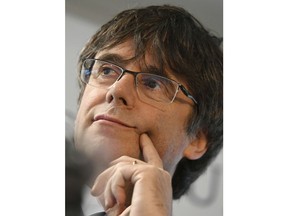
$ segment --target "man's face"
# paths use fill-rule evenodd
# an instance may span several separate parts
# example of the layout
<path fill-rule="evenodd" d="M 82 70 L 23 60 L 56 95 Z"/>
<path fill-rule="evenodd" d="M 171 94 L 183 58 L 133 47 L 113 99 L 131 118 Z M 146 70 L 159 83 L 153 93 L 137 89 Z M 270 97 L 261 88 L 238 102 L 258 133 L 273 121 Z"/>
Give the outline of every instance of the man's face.
<path fill-rule="evenodd" d="M 186 128 L 187 122 L 192 112 L 192 101 L 179 91 L 173 103 L 167 104 L 162 104 L 157 106 L 143 102 L 138 96 L 134 82 L 134 77 L 130 74 L 126 73 L 121 79 L 108 88 L 98 88 L 87 85 L 84 92 L 75 123 L 75 140 L 76 148 L 83 151 L 91 158 L 96 165 L 95 175 L 97 175 L 109 166 L 110 162 L 124 155 L 139 159 L 143 159 L 139 143 L 139 136 L 144 133 L 148 135 L 152 141 L 159 155 L 163 162 L 164 169 L 173 174 L 176 165 L 183 156 L 184 149 L 189 145 L 191 139 L 186 133 Z M 129 41 L 112 48 L 99 52 L 96 56 L 97 59 L 101 59 L 105 56 L 110 55 L 116 55 L 125 60 L 134 56 L 134 49 Z M 136 62 L 130 62 L 125 65 L 119 65 L 131 71 L 141 71 L 140 65 Z M 155 66 L 153 60 L 146 54 L 145 61 L 148 66 Z M 182 82 L 170 74 L 174 80 Z"/>

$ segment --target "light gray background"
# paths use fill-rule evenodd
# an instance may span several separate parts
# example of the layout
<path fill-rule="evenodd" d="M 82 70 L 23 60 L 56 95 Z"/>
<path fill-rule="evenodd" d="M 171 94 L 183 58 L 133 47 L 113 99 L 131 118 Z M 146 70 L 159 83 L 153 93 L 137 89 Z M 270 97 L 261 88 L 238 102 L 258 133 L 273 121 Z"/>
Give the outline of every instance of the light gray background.
<path fill-rule="evenodd" d="M 65 66 L 65 88 L 66 124 L 69 125 L 73 124 L 74 119 L 77 109 L 78 87 L 76 71 L 77 59 L 82 48 L 87 41 L 96 31 L 100 26 L 109 20 L 120 11 L 134 7 L 139 6 L 166 4 L 172 4 L 183 7 L 191 13 L 210 30 L 217 36 L 223 37 L 223 0 L 183 0 L 173 1 L 149 0 L 144 1 L 138 0 L 66 0 L 65 37 L 65 55 L 66 59 Z M 179 200 L 174 201 L 173 210 L 173 215 L 190 216 L 194 215 L 201 216 L 223 216 L 223 155 L 222 152 L 204 174 L 192 185 L 188 194 Z"/>

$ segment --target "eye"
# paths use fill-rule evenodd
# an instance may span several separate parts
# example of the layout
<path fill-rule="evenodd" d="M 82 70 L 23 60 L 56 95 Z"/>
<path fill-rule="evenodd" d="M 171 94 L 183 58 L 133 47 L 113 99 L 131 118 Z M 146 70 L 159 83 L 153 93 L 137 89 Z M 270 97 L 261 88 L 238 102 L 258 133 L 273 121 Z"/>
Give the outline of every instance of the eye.
<path fill-rule="evenodd" d="M 103 67 L 102 65 L 99 69 L 99 74 L 102 76 L 112 76 L 118 73 L 111 67 L 103 65 Z"/>
<path fill-rule="evenodd" d="M 159 80 L 155 77 L 143 77 L 142 80 L 142 85 L 143 85 L 147 88 L 153 90 L 161 89 L 162 84 L 160 80 Z"/>

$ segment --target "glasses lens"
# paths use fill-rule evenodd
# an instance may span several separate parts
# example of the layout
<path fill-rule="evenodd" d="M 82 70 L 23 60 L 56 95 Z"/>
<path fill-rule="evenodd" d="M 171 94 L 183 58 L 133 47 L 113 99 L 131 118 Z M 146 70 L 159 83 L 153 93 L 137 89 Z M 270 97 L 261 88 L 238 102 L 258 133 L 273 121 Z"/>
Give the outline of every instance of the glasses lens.
<path fill-rule="evenodd" d="M 112 85 L 122 73 L 122 69 L 117 66 L 107 62 L 93 59 L 88 59 L 84 61 L 81 72 L 81 80 L 87 84 L 96 87 L 108 87 Z"/>
<path fill-rule="evenodd" d="M 141 73 L 125 70 L 116 65 L 100 60 L 92 59 L 88 59 L 83 62 L 81 73 L 81 80 L 85 83 L 92 86 L 102 88 L 107 88 L 113 85 L 121 75 L 124 72 L 134 75 L 136 77 L 136 81 L 137 91 L 140 99 L 148 103 L 152 104 L 156 102 L 163 103 L 171 103 L 174 99 L 178 89 L 178 83 L 174 81 L 164 77 L 153 74 L 147 73 Z"/>
<path fill-rule="evenodd" d="M 145 100 L 152 101 L 168 103 L 172 102 L 174 98 L 177 91 L 178 85 L 177 83 L 164 77 L 159 76 L 151 74 L 142 73 L 137 75 L 137 87 L 138 93 L 140 97 L 141 98 Z"/>

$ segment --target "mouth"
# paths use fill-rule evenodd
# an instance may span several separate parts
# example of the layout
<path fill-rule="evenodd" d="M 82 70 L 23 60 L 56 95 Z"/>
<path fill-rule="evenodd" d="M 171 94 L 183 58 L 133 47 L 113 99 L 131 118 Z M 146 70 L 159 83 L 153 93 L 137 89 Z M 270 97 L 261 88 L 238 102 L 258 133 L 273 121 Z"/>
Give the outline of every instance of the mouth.
<path fill-rule="evenodd" d="M 120 125 L 121 126 L 123 126 L 129 128 L 135 128 L 135 127 L 130 125 L 127 123 L 121 121 L 115 118 L 105 115 L 99 115 L 95 116 L 93 120 L 94 120 L 94 122 L 100 121 L 104 121 Z"/>

